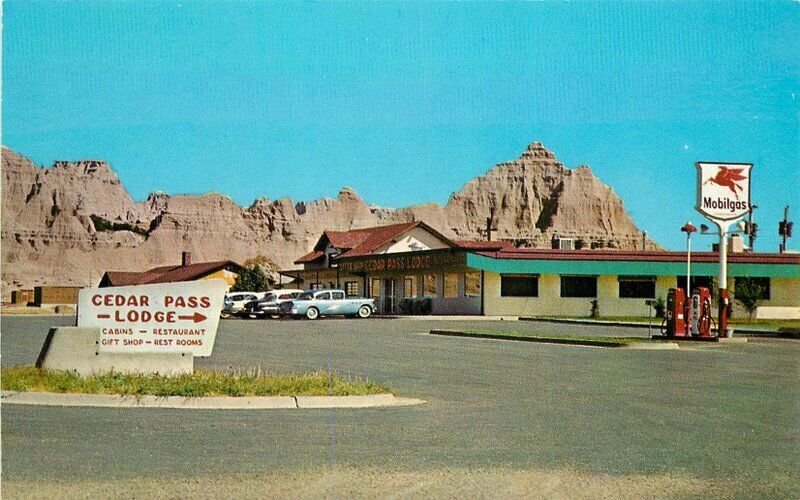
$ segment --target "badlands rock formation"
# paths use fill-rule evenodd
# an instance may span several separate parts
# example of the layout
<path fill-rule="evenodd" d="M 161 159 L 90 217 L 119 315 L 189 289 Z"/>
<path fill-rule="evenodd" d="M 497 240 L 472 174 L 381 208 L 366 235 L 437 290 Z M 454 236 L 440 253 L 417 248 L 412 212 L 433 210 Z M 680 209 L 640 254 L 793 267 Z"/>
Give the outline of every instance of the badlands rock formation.
<path fill-rule="evenodd" d="M 293 260 L 309 250 L 324 229 L 340 230 L 421 219 L 448 236 L 459 239 L 484 239 L 485 219 L 495 206 L 495 239 L 510 239 L 523 246 L 550 247 L 554 236 L 579 238 L 587 249 L 594 247 L 629 249 L 641 246 L 641 234 L 613 190 L 597 179 L 586 165 L 570 171 L 539 143 L 532 143 L 519 159 L 497 165 L 453 194 L 445 206 L 432 203 L 397 209 L 369 207 L 351 188 L 344 187 L 336 198 L 294 203 L 289 197 L 273 201 L 260 197 L 249 207 L 240 207 L 225 195 L 216 194 L 171 196 L 155 192 L 142 202 L 135 202 L 105 161 L 57 162 L 49 168 L 35 166 L 30 160 L 6 148 L 2 148 L 2 283 L 5 296 L 10 290 L 44 284 L 71 285 L 97 284 L 105 270 L 142 270 L 159 265 L 179 263 L 181 251 L 192 251 L 193 261 L 228 259 L 240 262 L 264 254 L 281 267 L 292 267 Z"/>

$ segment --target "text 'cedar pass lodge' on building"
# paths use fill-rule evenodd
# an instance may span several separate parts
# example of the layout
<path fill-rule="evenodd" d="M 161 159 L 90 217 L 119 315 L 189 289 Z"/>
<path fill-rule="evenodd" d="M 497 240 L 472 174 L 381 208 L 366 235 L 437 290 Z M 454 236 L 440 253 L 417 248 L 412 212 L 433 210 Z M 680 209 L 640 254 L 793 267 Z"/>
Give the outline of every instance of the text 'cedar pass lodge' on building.
<path fill-rule="evenodd" d="M 506 242 L 488 241 L 452 241 L 422 222 L 408 223 L 344 231 L 325 231 L 311 251 L 294 262 L 303 268 L 279 271 L 284 275 L 296 279 L 307 289 L 342 288 L 350 296 L 369 296 L 375 298 L 379 311 L 384 314 L 434 314 L 526 316 L 540 315 L 589 316 L 593 299 L 598 301 L 601 315 L 639 316 L 648 314 L 647 299 L 665 298 L 670 288 L 686 286 L 686 256 L 685 252 L 643 251 L 519 249 Z M 768 254 L 735 252 L 728 255 L 729 289 L 734 289 L 736 279 L 757 279 L 763 290 L 758 312 L 759 317 L 790 318 L 800 317 L 800 254 Z M 717 252 L 693 252 L 692 257 L 692 286 L 711 286 L 718 269 Z"/>

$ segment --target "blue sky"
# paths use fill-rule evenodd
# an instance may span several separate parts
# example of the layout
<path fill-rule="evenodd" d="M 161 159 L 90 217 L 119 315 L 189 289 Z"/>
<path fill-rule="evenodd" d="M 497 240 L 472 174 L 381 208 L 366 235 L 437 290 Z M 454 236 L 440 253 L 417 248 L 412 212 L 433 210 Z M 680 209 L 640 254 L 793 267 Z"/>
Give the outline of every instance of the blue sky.
<path fill-rule="evenodd" d="M 195 2 L 191 1 L 57 2 L 7 0 L 3 6 L 2 143 L 44 165 L 58 159 L 98 158 L 108 160 L 137 201 L 158 189 L 173 194 L 218 191 L 247 206 L 258 196 L 304 200 L 336 195 L 344 184 L 355 188 L 367 202 L 389 207 L 432 201 L 445 203 L 450 194 L 497 163 L 518 157 L 530 141 L 542 141 L 571 169 L 585 163 L 620 195 L 638 225 L 667 248 L 680 249 L 686 244 L 678 229 L 685 221 L 704 222 L 694 210 L 694 161 L 754 162 L 752 189 L 760 229 L 757 250 L 777 250 L 777 223 L 787 203 L 800 219 L 800 2 L 618 2 L 455 3 Z"/>

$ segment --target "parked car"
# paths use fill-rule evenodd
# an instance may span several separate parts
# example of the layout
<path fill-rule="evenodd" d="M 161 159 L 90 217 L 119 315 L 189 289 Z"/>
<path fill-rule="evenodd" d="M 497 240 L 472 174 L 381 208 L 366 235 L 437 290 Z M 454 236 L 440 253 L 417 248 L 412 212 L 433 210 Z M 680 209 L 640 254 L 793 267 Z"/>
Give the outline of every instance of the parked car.
<path fill-rule="evenodd" d="M 267 292 L 235 292 L 231 293 L 227 293 L 224 298 L 223 306 L 220 317 L 227 318 L 241 311 L 246 303 L 253 300 L 257 300 L 264 297 Z"/>
<path fill-rule="evenodd" d="M 367 318 L 375 312 L 374 298 L 347 298 L 343 290 L 312 290 L 304 292 L 294 300 L 283 302 L 279 308 L 281 316 L 304 317 L 312 320 L 326 315 L 341 315 Z"/>
<path fill-rule="evenodd" d="M 279 315 L 279 304 L 296 298 L 303 293 L 303 290 L 295 289 L 283 289 L 281 290 L 274 290 L 266 294 L 262 299 L 249 301 L 245 304 L 243 310 L 238 314 L 251 318 L 269 318 Z"/>

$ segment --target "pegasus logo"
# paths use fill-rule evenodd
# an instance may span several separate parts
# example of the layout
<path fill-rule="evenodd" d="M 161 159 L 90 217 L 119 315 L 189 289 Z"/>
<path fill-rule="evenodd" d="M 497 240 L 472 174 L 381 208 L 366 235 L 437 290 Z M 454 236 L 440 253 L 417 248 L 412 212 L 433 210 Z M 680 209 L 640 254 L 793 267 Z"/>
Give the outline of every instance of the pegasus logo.
<path fill-rule="evenodd" d="M 731 168 L 720 166 L 715 176 L 706 180 L 704 184 L 713 183 L 723 187 L 729 188 L 734 194 L 737 200 L 739 200 L 739 192 L 744 192 L 744 188 L 738 183 L 747 179 L 748 178 L 741 173 L 745 170 L 742 168 Z"/>

